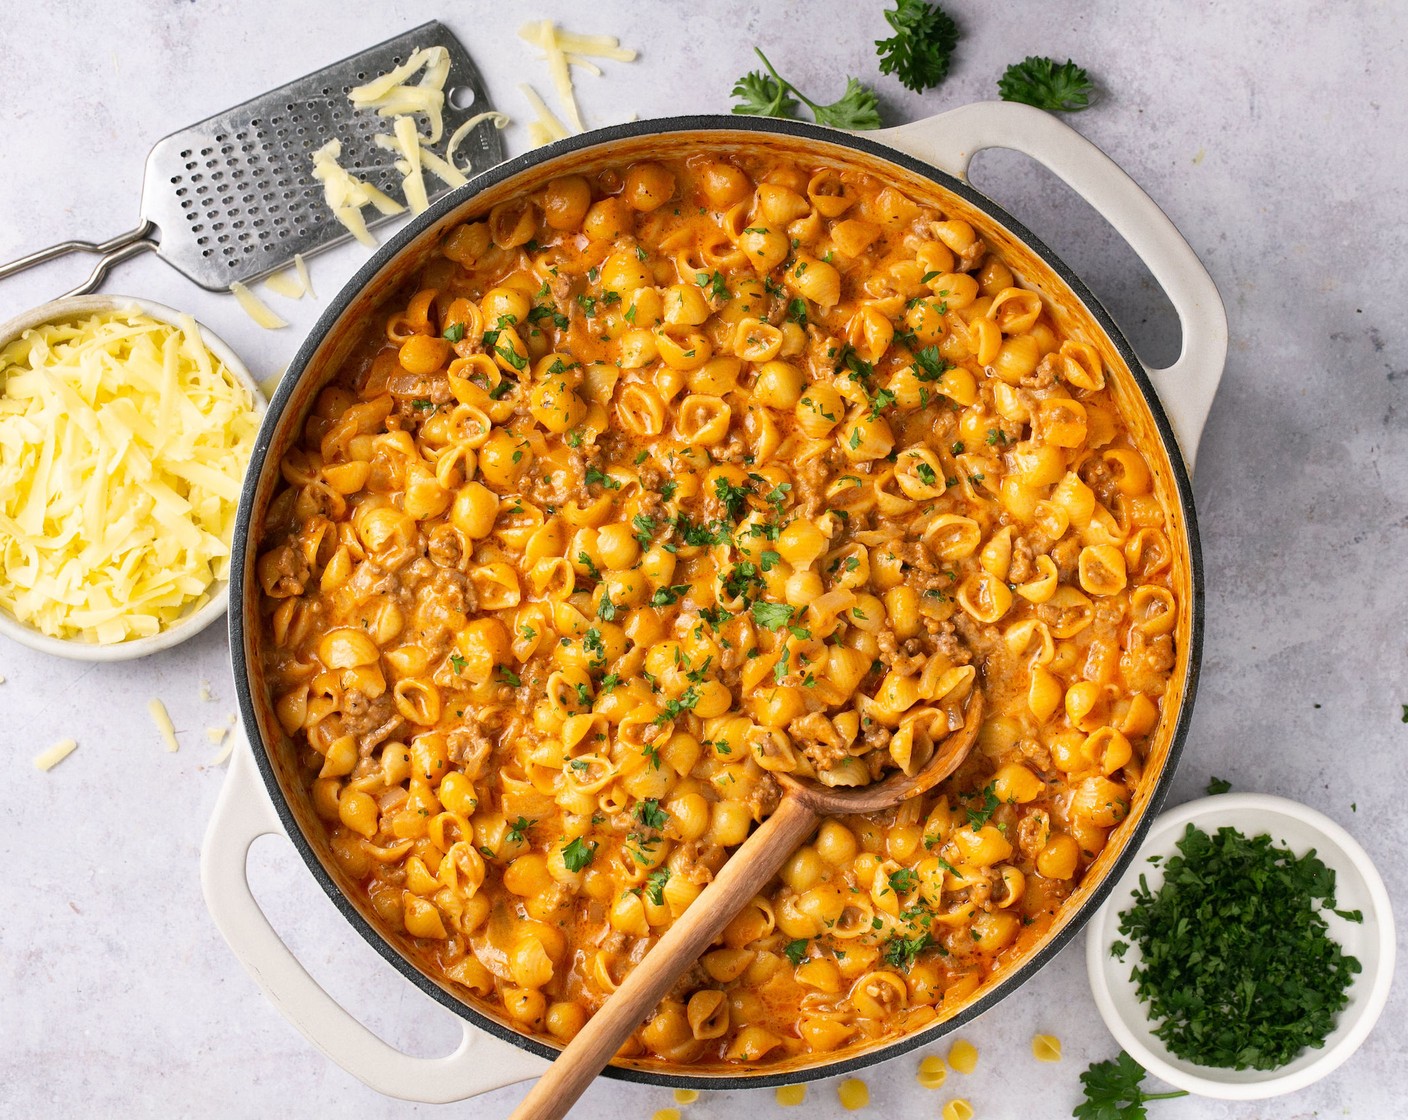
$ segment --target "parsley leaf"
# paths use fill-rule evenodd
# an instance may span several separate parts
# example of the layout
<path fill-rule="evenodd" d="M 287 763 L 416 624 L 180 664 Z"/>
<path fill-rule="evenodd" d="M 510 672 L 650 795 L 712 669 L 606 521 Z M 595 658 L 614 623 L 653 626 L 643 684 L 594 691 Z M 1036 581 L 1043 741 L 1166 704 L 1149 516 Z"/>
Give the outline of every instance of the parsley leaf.
<path fill-rule="evenodd" d="M 520 687 L 522 682 L 520 676 L 505 665 L 497 665 L 497 671 L 504 681 L 513 687 Z"/>
<path fill-rule="evenodd" d="M 569 872 L 579 872 L 592 863 L 598 846 L 595 842 L 587 843 L 580 837 L 574 839 L 562 849 L 562 861 Z"/>
<path fill-rule="evenodd" d="M 741 518 L 746 510 L 746 499 L 750 488 L 746 486 L 735 486 L 722 476 L 715 478 L 715 490 L 717 499 L 725 506 L 729 519 L 736 522 Z"/>
<path fill-rule="evenodd" d="M 886 20 L 896 33 L 892 38 L 875 42 L 882 73 L 895 75 L 904 86 L 918 93 L 935 87 L 947 76 L 959 33 L 955 21 L 941 8 L 924 0 L 897 0 L 895 10 L 884 12 Z"/>
<path fill-rule="evenodd" d="M 1078 1120 L 1144 1120 L 1147 1114 L 1143 1103 L 1153 1100 L 1178 1098 L 1189 1094 L 1181 1090 L 1153 1094 L 1144 1092 L 1140 1086 L 1146 1072 L 1126 1053 L 1122 1051 L 1116 1060 L 1092 1063 L 1080 1077 L 1087 1099 L 1075 1108 L 1072 1115 Z"/>
<path fill-rule="evenodd" d="M 762 51 L 755 48 L 768 73 L 749 72 L 735 84 L 732 94 L 739 103 L 732 108 L 735 114 L 791 118 L 801 101 L 810 109 L 817 123 L 848 129 L 875 129 L 881 126 L 877 97 L 874 92 L 854 78 L 848 77 L 846 89 L 838 100 L 829 104 L 819 104 L 809 98 L 788 81 L 781 77 Z"/>
<path fill-rule="evenodd" d="M 527 832 L 537 823 L 536 819 L 529 819 L 520 815 L 515 822 L 510 825 L 506 838 L 511 844 L 525 841 Z"/>
<path fill-rule="evenodd" d="M 1206 788 L 1207 795 L 1215 795 L 1224 794 L 1230 791 L 1232 787 L 1229 781 L 1214 776 L 1209 781 Z"/>
<path fill-rule="evenodd" d="M 998 83 L 999 93 L 1003 100 L 1028 104 L 1048 111 L 1075 112 L 1087 108 L 1095 88 L 1086 71 L 1069 59 L 1063 64 L 1057 64 L 1055 60 L 1047 57 L 1029 56 L 1020 63 L 1009 66 Z"/>
<path fill-rule="evenodd" d="M 660 808 L 658 799 L 648 798 L 639 802 L 635 808 L 635 817 L 645 827 L 658 831 L 662 830 L 668 820 L 670 814 Z"/>
<path fill-rule="evenodd" d="M 465 332 L 465 328 L 464 324 L 460 322 L 448 324 L 442 334 L 443 338 L 453 343 L 458 343 L 463 339 Z"/>
<path fill-rule="evenodd" d="M 975 831 L 985 826 L 1001 803 L 995 793 L 995 785 L 991 783 L 982 790 L 983 803 L 978 809 L 966 808 L 966 813 L 970 827 Z"/>
<path fill-rule="evenodd" d="M 883 956 L 886 962 L 895 968 L 901 968 L 908 971 L 919 955 L 930 943 L 930 935 L 926 932 L 914 938 L 893 937 L 887 942 L 883 951 Z"/>
<path fill-rule="evenodd" d="M 669 867 L 663 867 L 648 874 L 645 888 L 645 892 L 652 903 L 656 905 L 662 905 L 664 901 L 663 891 L 670 877 L 671 873 Z"/>
<path fill-rule="evenodd" d="M 787 604 L 766 602 L 761 600 L 757 600 L 752 603 L 750 608 L 753 619 L 760 625 L 770 630 L 776 631 L 788 625 L 795 612 L 796 608 Z"/>
<path fill-rule="evenodd" d="M 785 946 L 783 952 L 794 967 L 798 967 L 807 956 L 808 939 L 802 938 L 791 941 Z"/>
<path fill-rule="evenodd" d="M 656 589 L 650 601 L 650 605 L 657 608 L 675 604 L 679 599 L 690 591 L 691 585 L 673 585 Z"/>

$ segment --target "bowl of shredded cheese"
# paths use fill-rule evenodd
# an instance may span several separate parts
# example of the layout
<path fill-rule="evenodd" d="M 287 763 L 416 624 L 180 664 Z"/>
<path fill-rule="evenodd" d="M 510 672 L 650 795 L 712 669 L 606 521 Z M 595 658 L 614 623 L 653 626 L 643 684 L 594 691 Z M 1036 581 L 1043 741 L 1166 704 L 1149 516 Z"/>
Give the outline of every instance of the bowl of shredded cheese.
<path fill-rule="evenodd" d="M 260 389 L 236 354 L 190 316 L 144 299 L 87 295 L 46 304 L 0 326 L 0 635 L 44 652 L 89 661 L 125 660 L 164 650 L 197 633 L 225 612 L 228 594 L 229 549 L 243 477 L 265 405 Z"/>

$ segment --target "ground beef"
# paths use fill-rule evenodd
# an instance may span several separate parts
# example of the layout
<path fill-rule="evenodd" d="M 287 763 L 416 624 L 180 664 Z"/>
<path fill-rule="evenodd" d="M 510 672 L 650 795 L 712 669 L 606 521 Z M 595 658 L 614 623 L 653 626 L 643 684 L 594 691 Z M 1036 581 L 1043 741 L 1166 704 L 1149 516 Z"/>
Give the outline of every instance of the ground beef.
<path fill-rule="evenodd" d="M 1076 572 L 1081 544 L 1075 539 L 1067 538 L 1060 541 L 1052 547 L 1049 553 L 1057 568 L 1061 583 L 1071 583 Z"/>
<path fill-rule="evenodd" d="M 360 756 L 366 758 L 383 742 L 394 734 L 404 722 L 396 709 L 392 696 L 386 692 L 374 700 L 370 700 L 358 690 L 353 689 L 344 695 L 343 721 L 345 730 L 357 740 Z"/>
<path fill-rule="evenodd" d="M 1012 557 L 1008 575 L 1008 581 L 1014 583 L 1021 583 L 1029 580 L 1034 572 L 1034 553 L 1032 547 L 1025 538 L 1020 536 L 1014 538 L 1012 548 Z"/>
<path fill-rule="evenodd" d="M 748 796 L 747 803 L 755 820 L 762 820 L 773 813 L 781 799 L 781 790 L 773 776 L 765 773 Z"/>
<path fill-rule="evenodd" d="M 452 763 L 460 768 L 470 780 L 475 780 L 481 775 L 484 765 L 493 749 L 493 743 L 480 722 L 472 715 L 461 716 L 459 725 L 447 733 L 446 743 L 448 756 Z"/>
<path fill-rule="evenodd" d="M 269 566 L 277 577 L 269 591 L 270 595 L 275 598 L 292 598 L 302 594 L 311 575 L 311 571 L 300 550 L 291 542 L 279 546 L 273 551 Z"/>
<path fill-rule="evenodd" d="M 898 642 L 893 632 L 887 629 L 882 629 L 876 634 L 882 660 L 888 669 L 904 675 L 909 675 L 921 672 L 927 663 L 929 655 L 924 652 L 923 642 L 917 637 L 907 639 L 902 643 Z"/>
<path fill-rule="evenodd" d="M 1019 383 L 1023 388 L 1035 390 L 1044 390 L 1054 387 L 1057 382 L 1057 372 L 1063 359 L 1055 351 L 1043 357 L 1033 372 L 1024 376 Z"/>
<path fill-rule="evenodd" d="M 834 725 L 823 713 L 815 712 L 793 719 L 787 728 L 788 735 L 818 770 L 829 770 L 848 756 L 847 746 Z"/>

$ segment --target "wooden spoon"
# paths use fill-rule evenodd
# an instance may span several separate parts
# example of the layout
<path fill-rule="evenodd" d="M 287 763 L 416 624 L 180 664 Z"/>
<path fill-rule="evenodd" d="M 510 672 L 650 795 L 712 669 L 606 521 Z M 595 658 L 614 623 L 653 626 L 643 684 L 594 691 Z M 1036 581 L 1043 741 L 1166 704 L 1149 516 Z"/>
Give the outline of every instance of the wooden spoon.
<path fill-rule="evenodd" d="M 897 771 L 878 783 L 860 787 L 832 788 L 785 774 L 776 775 L 785 792 L 776 809 L 729 858 L 713 881 L 670 928 L 551 1065 L 515 1111 L 510 1120 L 560 1120 L 648 1014 L 749 900 L 756 896 L 824 816 L 866 814 L 890 808 L 946 779 L 964 761 L 974 744 L 982 714 L 982 696 L 975 689 L 968 704 L 964 725 L 935 746 L 933 758 L 913 776 Z"/>

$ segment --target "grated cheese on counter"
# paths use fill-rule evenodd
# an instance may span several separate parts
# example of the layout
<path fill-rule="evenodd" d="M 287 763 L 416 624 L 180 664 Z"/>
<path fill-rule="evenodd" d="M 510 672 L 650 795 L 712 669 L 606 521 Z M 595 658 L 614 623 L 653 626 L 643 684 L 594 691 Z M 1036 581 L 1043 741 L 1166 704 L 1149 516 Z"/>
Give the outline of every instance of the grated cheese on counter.
<path fill-rule="evenodd" d="M 519 87 L 536 113 L 536 119 L 527 124 L 530 141 L 534 147 L 539 147 L 570 135 L 565 125 L 553 114 L 539 94 L 530 86 L 525 83 Z"/>
<path fill-rule="evenodd" d="M 259 422 L 249 392 L 205 346 L 193 319 L 183 316 L 179 327 L 153 319 L 132 308 L 32 328 L 0 352 L 0 607 L 49 636 L 108 644 L 156 634 L 206 598 L 213 583 L 228 576 L 229 547 L 241 482 Z"/>
<path fill-rule="evenodd" d="M 451 64 L 448 51 L 442 46 L 419 49 L 401 66 L 363 85 L 349 91 L 349 99 L 357 108 L 373 108 L 383 117 L 399 117 L 418 112 L 426 115 L 429 125 L 428 139 L 433 145 L 443 137 L 444 84 L 448 77 Z M 414 87 L 405 82 L 423 68 L 425 72 Z"/>
<path fill-rule="evenodd" d="M 34 766 L 41 771 L 46 772 L 51 770 L 73 752 L 78 747 L 76 741 L 72 739 L 64 739 L 39 753 L 33 760 Z"/>
<path fill-rule="evenodd" d="M 301 278 L 297 274 L 285 269 L 264 278 L 264 286 L 273 293 L 288 299 L 296 300 L 302 298 L 306 290 Z"/>
<path fill-rule="evenodd" d="M 242 283 L 237 281 L 230 284 L 230 290 L 241 307 L 257 325 L 269 330 L 285 328 L 289 324 L 280 317 Z"/>
<path fill-rule="evenodd" d="M 174 727 L 163 702 L 158 698 L 153 698 L 149 701 L 148 708 L 149 712 L 161 735 L 168 751 L 173 753 L 179 751 L 179 744 L 176 738 Z"/>
<path fill-rule="evenodd" d="M 382 214 L 391 215 L 402 212 L 405 208 L 372 185 L 354 177 L 337 163 L 342 151 L 341 141 L 331 140 L 312 155 L 314 177 L 323 183 L 325 200 L 340 223 L 362 243 L 371 248 L 378 244 L 368 230 L 361 212 L 366 205 L 374 205 Z"/>
<path fill-rule="evenodd" d="M 428 208 L 429 203 L 421 169 L 421 146 L 415 123 L 410 117 L 400 116 L 393 121 L 394 141 L 404 159 L 396 164 L 403 174 L 402 187 L 404 197 L 413 214 L 419 214 Z"/>
<path fill-rule="evenodd" d="M 294 258 L 295 268 L 300 281 L 305 291 L 311 299 L 317 299 L 311 280 L 310 274 L 306 263 L 301 253 L 297 253 Z"/>
<path fill-rule="evenodd" d="M 560 30 L 552 20 L 537 20 L 524 24 L 519 31 L 519 37 L 540 49 L 548 66 L 553 85 L 571 123 L 577 132 L 585 131 L 570 72 L 572 64 L 585 69 L 596 76 L 602 76 L 601 68 L 587 60 L 597 58 L 628 62 L 636 60 L 637 51 L 621 47 L 616 37 L 582 35 Z"/>

